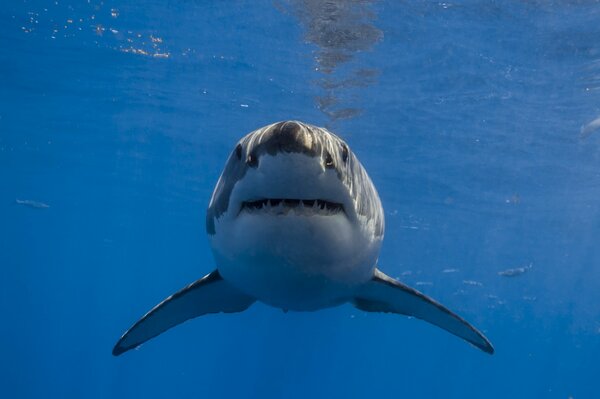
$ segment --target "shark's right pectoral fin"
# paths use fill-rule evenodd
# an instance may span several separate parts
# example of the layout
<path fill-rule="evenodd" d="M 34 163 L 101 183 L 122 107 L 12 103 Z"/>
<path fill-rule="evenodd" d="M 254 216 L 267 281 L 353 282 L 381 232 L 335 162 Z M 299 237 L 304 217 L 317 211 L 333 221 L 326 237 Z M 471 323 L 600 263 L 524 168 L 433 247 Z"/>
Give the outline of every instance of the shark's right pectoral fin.
<path fill-rule="evenodd" d="M 385 312 L 401 314 L 418 318 L 433 324 L 467 341 L 488 353 L 492 354 L 494 350 L 491 344 L 485 336 L 469 323 L 439 303 L 416 290 L 388 276 L 376 269 L 373 278 L 360 289 L 353 301 L 356 307 L 362 310 L 372 312 Z"/>
<path fill-rule="evenodd" d="M 216 270 L 167 298 L 151 310 L 139 320 L 128 330 L 124 333 L 115 346 L 112 353 L 116 356 L 136 347 L 150 339 L 175 326 L 187 320 L 206 314 L 223 312 L 230 313 L 243 311 L 256 301 L 255 299 L 240 292 L 221 278 L 220 273 Z"/>

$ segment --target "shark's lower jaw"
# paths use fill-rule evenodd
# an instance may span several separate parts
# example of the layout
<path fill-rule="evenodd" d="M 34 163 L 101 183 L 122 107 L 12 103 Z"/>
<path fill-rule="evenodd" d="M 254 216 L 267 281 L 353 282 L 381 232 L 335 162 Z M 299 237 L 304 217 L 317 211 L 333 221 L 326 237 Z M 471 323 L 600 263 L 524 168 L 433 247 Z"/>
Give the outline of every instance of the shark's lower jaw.
<path fill-rule="evenodd" d="M 242 202 L 240 212 L 255 214 L 269 214 L 283 216 L 291 212 L 296 215 L 308 216 L 315 215 L 333 215 L 346 213 L 342 204 L 330 201 L 318 199 L 293 199 L 271 198 L 258 199 L 260 200 L 246 201 Z"/>

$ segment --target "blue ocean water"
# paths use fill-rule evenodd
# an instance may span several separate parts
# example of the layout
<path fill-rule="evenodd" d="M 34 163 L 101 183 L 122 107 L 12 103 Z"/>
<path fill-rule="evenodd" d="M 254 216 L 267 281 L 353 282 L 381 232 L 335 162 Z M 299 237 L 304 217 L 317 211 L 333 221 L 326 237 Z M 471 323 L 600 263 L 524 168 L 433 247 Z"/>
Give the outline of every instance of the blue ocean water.
<path fill-rule="evenodd" d="M 0 396 L 8 398 L 209 397 L 310 398 L 595 398 L 600 397 L 600 71 L 600 4 L 595 1 L 417 2 L 334 0 L 233 1 L 11 1 L 0 8 Z M 367 169 L 379 191 L 386 213 L 386 236 L 379 263 L 383 270 L 444 303 L 484 331 L 497 350 L 493 357 L 426 323 L 400 316 L 359 312 L 350 305 L 309 313 L 285 313 L 258 303 L 244 313 L 208 316 L 190 321 L 116 359 L 110 351 L 122 332 L 161 299 L 216 268 L 204 232 L 204 211 L 226 158 L 239 137 L 270 122 L 293 118 L 329 128 L 345 138 Z"/>

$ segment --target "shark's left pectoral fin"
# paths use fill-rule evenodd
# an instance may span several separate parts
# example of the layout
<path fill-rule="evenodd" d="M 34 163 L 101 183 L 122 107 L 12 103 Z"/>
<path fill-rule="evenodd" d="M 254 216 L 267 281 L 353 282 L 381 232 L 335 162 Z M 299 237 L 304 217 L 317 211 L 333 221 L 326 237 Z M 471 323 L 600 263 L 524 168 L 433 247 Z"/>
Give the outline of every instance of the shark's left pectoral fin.
<path fill-rule="evenodd" d="M 401 314 L 418 318 L 438 326 L 476 346 L 487 353 L 492 354 L 494 350 L 491 344 L 485 336 L 462 318 L 434 300 L 412 288 L 388 276 L 376 269 L 372 280 L 363 286 L 359 291 L 353 301 L 356 307 L 362 310 L 372 312 L 385 312 Z"/>
<path fill-rule="evenodd" d="M 167 330 L 187 320 L 206 314 L 223 312 L 230 313 L 243 311 L 256 301 L 255 299 L 242 293 L 223 280 L 217 270 L 209 274 L 170 296 L 152 309 L 123 334 L 115 346 L 112 353 L 116 356 L 136 347 Z"/>

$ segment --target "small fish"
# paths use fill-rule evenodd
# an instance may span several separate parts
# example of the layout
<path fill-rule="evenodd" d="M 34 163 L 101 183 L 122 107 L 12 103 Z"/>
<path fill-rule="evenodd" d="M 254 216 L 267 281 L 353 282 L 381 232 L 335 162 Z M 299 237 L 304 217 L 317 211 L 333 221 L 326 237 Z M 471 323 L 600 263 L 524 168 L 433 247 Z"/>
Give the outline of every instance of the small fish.
<path fill-rule="evenodd" d="M 417 226 L 401 225 L 400 228 L 406 229 L 417 230 L 420 228 Z"/>
<path fill-rule="evenodd" d="M 19 205 L 30 206 L 28 207 L 39 209 L 46 209 L 50 207 L 48 204 L 42 202 L 30 200 L 24 200 L 16 199 L 15 202 Z"/>
<path fill-rule="evenodd" d="M 459 269 L 453 268 L 446 268 L 448 269 L 444 269 L 443 268 L 442 273 L 454 273 L 459 272 Z"/>
<path fill-rule="evenodd" d="M 499 277 L 500 276 L 509 277 L 513 277 L 521 275 L 525 273 L 532 268 L 532 264 L 531 262 L 528 266 L 509 269 L 507 269 L 503 271 L 498 272 Z"/>
<path fill-rule="evenodd" d="M 433 283 L 428 281 L 419 281 L 414 285 L 419 286 L 433 286 Z"/>

